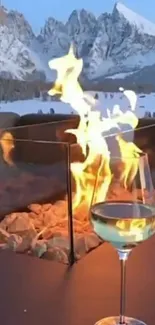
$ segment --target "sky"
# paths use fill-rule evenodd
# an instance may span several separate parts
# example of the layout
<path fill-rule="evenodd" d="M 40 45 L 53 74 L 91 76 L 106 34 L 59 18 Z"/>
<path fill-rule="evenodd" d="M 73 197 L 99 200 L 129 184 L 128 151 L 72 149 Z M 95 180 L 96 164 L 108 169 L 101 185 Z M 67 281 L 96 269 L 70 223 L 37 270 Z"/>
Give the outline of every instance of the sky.
<path fill-rule="evenodd" d="M 97 1 L 91 0 L 1 0 L 4 6 L 9 9 L 14 9 L 23 13 L 25 17 L 29 22 L 33 28 L 34 32 L 38 33 L 40 29 L 44 24 L 46 19 L 50 16 L 62 21 L 65 22 L 71 13 L 75 9 L 81 9 L 83 8 L 92 12 L 97 16 L 104 12 L 112 12 L 113 7 L 116 2 L 115 0 L 95 0 Z M 131 9 L 142 15 L 146 18 L 150 20 L 155 23 L 155 0 L 122 0 L 121 2 Z"/>

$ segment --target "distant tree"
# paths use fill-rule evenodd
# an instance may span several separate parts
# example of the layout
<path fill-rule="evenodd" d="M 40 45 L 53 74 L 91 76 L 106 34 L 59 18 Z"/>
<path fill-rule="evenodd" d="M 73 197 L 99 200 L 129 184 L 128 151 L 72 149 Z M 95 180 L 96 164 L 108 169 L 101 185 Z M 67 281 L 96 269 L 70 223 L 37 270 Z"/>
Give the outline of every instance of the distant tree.
<path fill-rule="evenodd" d="M 43 112 L 40 108 L 37 113 L 38 114 L 43 114 Z"/>
<path fill-rule="evenodd" d="M 152 117 L 155 118 L 155 113 L 154 111 Z"/>
<path fill-rule="evenodd" d="M 99 96 L 97 92 L 94 97 L 97 101 L 99 98 Z"/>
<path fill-rule="evenodd" d="M 34 97 L 36 98 L 40 98 L 40 90 L 36 88 L 34 91 Z"/>
<path fill-rule="evenodd" d="M 153 117 L 151 116 L 151 112 L 147 111 L 146 111 L 144 115 L 144 117 L 149 118 Z"/>
<path fill-rule="evenodd" d="M 12 99 L 11 97 L 10 102 L 14 102 L 16 100 L 14 96 L 12 96 Z M 7 104 L 7 99 L 6 102 Z"/>
<path fill-rule="evenodd" d="M 144 92 L 144 87 L 140 85 L 138 87 L 138 92 L 140 93 Z"/>
<path fill-rule="evenodd" d="M 50 115 L 55 114 L 55 112 L 53 108 L 50 108 L 50 110 L 49 114 L 52 114 Z"/>
<path fill-rule="evenodd" d="M 42 95 L 42 101 L 47 101 L 48 97 L 48 96 L 47 92 L 43 92 Z"/>

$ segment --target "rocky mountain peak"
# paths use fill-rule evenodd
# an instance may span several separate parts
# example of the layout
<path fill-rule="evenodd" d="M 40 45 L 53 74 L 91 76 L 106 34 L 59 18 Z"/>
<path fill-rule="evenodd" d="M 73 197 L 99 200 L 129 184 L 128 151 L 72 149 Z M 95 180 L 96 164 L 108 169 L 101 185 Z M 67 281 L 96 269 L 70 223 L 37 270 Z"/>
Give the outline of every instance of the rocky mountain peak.
<path fill-rule="evenodd" d="M 7 11 L 6 20 L 6 25 L 11 32 L 17 38 L 22 42 L 23 42 L 28 45 L 29 44 L 31 40 L 35 38 L 32 28 L 28 22 L 25 18 L 24 15 L 14 10 L 10 10 L 12 11 Z"/>
<path fill-rule="evenodd" d="M 40 35 L 42 38 L 42 39 L 46 41 L 50 39 L 48 38 L 52 38 L 54 34 L 63 33 L 67 32 L 65 25 L 61 22 L 52 17 L 49 17 L 46 21 L 44 26 L 41 30 Z"/>
<path fill-rule="evenodd" d="M 96 18 L 93 14 L 83 9 L 79 10 L 74 10 L 71 14 L 66 24 L 67 31 L 70 38 L 74 43 L 77 49 L 77 55 L 82 57 L 85 59 L 88 55 L 93 45 L 93 44 L 98 32 L 98 22 Z"/>
<path fill-rule="evenodd" d="M 95 16 L 91 13 L 85 10 L 86 9 L 82 9 L 80 10 L 74 10 L 69 17 L 68 22 L 67 20 L 66 26 L 68 27 L 68 31 L 69 35 L 74 36 L 75 34 L 79 34 L 80 32 L 84 32 L 88 31 L 89 32 L 93 32 L 94 26 L 96 29 L 97 25 L 97 20 Z"/>

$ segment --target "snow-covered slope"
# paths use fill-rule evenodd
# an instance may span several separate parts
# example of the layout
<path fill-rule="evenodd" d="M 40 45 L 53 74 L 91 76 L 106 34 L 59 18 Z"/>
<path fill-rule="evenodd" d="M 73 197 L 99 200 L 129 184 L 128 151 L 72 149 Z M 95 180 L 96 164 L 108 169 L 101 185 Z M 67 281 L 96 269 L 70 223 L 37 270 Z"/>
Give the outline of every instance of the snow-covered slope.
<path fill-rule="evenodd" d="M 0 106 L 0 112 L 14 112 L 20 115 L 36 113 L 41 109 L 44 114 L 48 113 L 52 107 L 56 113 L 67 114 L 77 113 L 70 105 L 62 102 L 47 101 L 45 102 L 40 99 L 34 99 L 32 100 L 27 100 L 11 102 L 6 103 L 1 101 Z M 108 93 L 98 92 L 98 97 L 99 103 L 96 108 L 99 109 L 102 115 L 103 116 L 107 116 L 106 111 L 107 113 L 107 108 L 112 110 L 115 104 L 119 105 L 121 110 L 123 111 L 129 108 L 129 102 L 125 96 L 121 93 L 112 93 L 114 94 Z M 137 96 L 136 115 L 139 118 L 144 117 L 146 111 L 150 111 L 151 113 L 155 113 L 155 92 L 150 94 L 142 94 Z M 94 96 L 97 92 L 88 92 Z"/>
<path fill-rule="evenodd" d="M 131 10 L 121 3 L 117 3 L 116 7 L 119 12 L 119 13 L 123 15 L 125 19 L 127 19 L 130 24 L 135 25 L 135 26 L 139 31 L 139 32 L 150 35 L 155 36 L 155 24 L 154 24 L 136 13 Z"/>
<path fill-rule="evenodd" d="M 45 74 L 49 77 L 50 73 L 46 59 L 37 54 L 41 52 L 41 46 L 37 41 L 36 37 L 33 32 L 31 27 L 25 19 L 23 15 L 15 11 L 8 11 L 4 8 L 5 17 L 4 24 L 0 24 L 0 76 L 21 79 L 45 79 Z"/>
<path fill-rule="evenodd" d="M 65 24 L 51 17 L 47 19 L 38 36 L 35 35 L 31 27 L 22 14 L 15 11 L 9 11 L 3 8 L 6 17 L 3 24 L 0 24 L 0 76 L 26 80 L 39 79 L 53 79 L 53 73 L 49 70 L 48 61 L 54 57 L 59 57 L 67 53 L 69 46 L 72 41 L 75 43 L 77 55 L 84 58 L 84 75 L 89 79 L 93 80 L 101 77 L 124 78 L 128 77 L 132 78 L 143 70 L 143 77 L 145 80 L 145 70 L 147 70 L 147 76 L 151 75 L 151 67 L 155 65 L 155 25 L 118 2 L 114 7 L 112 14 L 104 13 L 97 18 L 91 13 L 85 10 L 74 10 Z"/>

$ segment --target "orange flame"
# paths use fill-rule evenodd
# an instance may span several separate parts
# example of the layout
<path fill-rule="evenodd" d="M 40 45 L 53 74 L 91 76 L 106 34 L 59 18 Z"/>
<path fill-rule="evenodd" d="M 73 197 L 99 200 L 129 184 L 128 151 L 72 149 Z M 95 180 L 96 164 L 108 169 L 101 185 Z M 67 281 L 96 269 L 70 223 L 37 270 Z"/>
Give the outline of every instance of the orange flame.
<path fill-rule="evenodd" d="M 53 87 L 49 92 L 50 95 L 55 95 L 58 91 L 61 95 L 61 101 L 68 103 L 76 110 L 80 117 L 80 122 L 77 129 L 70 129 L 65 132 L 73 134 L 76 136 L 77 142 L 80 146 L 85 157 L 84 162 L 75 162 L 71 164 L 71 169 L 76 185 L 76 190 L 73 203 L 74 211 L 84 202 L 89 207 L 95 183 L 97 171 L 101 177 L 101 180 L 96 199 L 104 202 L 113 176 L 110 167 L 110 154 L 104 133 L 116 126 L 119 131 L 119 124 L 129 124 L 134 131 L 138 123 L 138 119 L 134 113 L 137 97 L 133 91 L 124 90 L 123 88 L 120 89 L 130 101 L 131 110 L 123 113 L 118 105 L 114 106 L 112 113 L 108 110 L 107 111 L 108 118 L 102 118 L 100 112 L 95 109 L 96 100 L 88 94 L 84 93 L 78 81 L 78 78 L 82 70 L 83 64 L 82 59 L 77 59 L 74 54 L 73 47 L 71 45 L 68 55 L 64 56 L 64 57 L 52 60 L 49 63 L 50 68 L 57 70 L 57 79 Z M 120 180 L 125 188 L 132 183 L 138 169 L 138 159 L 134 159 L 134 157 L 138 157 L 141 151 L 133 142 L 128 143 L 123 139 L 120 131 L 116 136 L 116 140 L 120 149 L 121 159 L 123 163 L 123 170 L 120 177 Z M 130 163 L 126 161 L 126 156 L 131 158 Z"/>
<path fill-rule="evenodd" d="M 14 140 L 13 135 L 9 132 L 4 132 L 0 139 L 0 143 L 2 150 L 3 154 L 3 158 L 6 163 L 11 166 L 14 165 L 14 164 L 11 157 L 11 152 L 14 147 Z"/>

